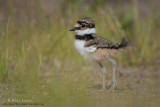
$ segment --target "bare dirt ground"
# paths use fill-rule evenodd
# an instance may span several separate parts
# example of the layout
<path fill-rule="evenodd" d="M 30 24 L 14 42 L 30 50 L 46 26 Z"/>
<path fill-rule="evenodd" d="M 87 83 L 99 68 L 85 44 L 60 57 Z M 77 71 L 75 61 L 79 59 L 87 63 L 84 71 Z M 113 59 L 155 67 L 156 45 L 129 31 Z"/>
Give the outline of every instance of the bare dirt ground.
<path fill-rule="evenodd" d="M 116 90 L 112 92 L 102 92 L 90 91 L 91 95 L 92 96 L 90 100 L 91 100 L 92 104 L 97 106 L 98 107 L 105 107 L 106 105 L 116 107 L 159 107 L 160 101 L 159 103 L 160 97 L 160 70 L 159 66 L 142 66 L 138 67 L 129 67 L 117 68 L 117 72 L 119 72 L 117 76 L 117 80 L 118 84 Z M 90 89 L 96 90 L 96 88 L 92 88 Z M 110 75 L 106 77 L 109 77 L 110 79 L 111 75 Z M 101 87 L 100 85 L 99 88 Z"/>
<path fill-rule="evenodd" d="M 111 65 L 107 70 L 107 78 L 106 76 L 107 81 L 106 85 L 107 85 L 105 92 L 101 90 L 102 76 L 100 71 L 95 64 L 95 66 L 94 66 L 92 65 L 88 67 L 86 66 L 81 68 L 69 68 L 65 70 L 62 72 L 57 71 L 56 74 L 57 79 L 55 80 L 61 80 L 65 78 L 65 75 L 68 75 L 67 71 L 72 70 L 69 75 L 70 77 L 66 77 L 68 78 L 75 83 L 80 84 L 74 86 L 78 89 L 83 88 L 83 90 L 87 90 L 85 95 L 87 95 L 87 97 L 82 97 L 81 101 L 82 99 L 86 100 L 87 104 L 82 104 L 83 106 L 90 107 L 159 107 L 160 103 L 160 67 L 157 65 L 153 66 L 149 66 L 127 67 L 118 67 L 117 70 L 117 85 L 116 90 L 112 91 L 113 92 L 108 92 L 110 80 L 111 80 L 111 73 L 112 69 Z M 19 88 L 9 84 L 3 85 L 5 84 L 1 85 L 0 86 L 1 91 L 0 93 L 0 97 L 1 101 L 6 102 L 8 98 L 14 98 L 14 96 L 20 96 L 20 94 L 23 94 L 23 99 L 26 94 L 28 95 L 28 93 L 25 93 L 24 89 L 19 89 Z M 40 91 L 36 89 L 37 94 L 41 95 L 43 92 L 46 93 L 48 92 L 46 91 L 48 87 L 47 87 L 45 88 L 44 88 Z M 31 94 L 32 92 L 30 91 L 26 91 L 34 98 L 40 98 L 35 94 Z M 49 95 L 54 101 L 55 93 L 53 96 L 49 94 L 46 95 Z M 51 107 L 52 103 L 50 102 L 44 102 L 51 104 L 46 107 Z M 47 80 L 49 85 L 52 80 Z M 84 83 L 87 87 L 82 87 Z M 59 86 L 64 85 L 63 82 Z M 45 96 L 44 99 L 41 99 L 42 101 L 45 100 Z M 66 94 L 66 91 L 64 91 L 64 94 Z M 32 91 L 35 89 L 33 88 L 32 87 Z M 28 90 L 31 90 L 30 87 Z M 54 90 L 54 88 L 52 89 L 50 90 Z M 74 90 L 73 88 L 73 92 L 74 94 Z M 73 98 L 75 97 L 73 94 Z M 63 91 L 62 94 L 63 96 Z"/>

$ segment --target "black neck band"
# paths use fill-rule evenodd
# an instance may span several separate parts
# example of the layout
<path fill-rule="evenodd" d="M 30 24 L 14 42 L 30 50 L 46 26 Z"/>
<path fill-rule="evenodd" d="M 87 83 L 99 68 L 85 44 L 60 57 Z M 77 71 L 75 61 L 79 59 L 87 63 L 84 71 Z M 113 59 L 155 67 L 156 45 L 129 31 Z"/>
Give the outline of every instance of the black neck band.
<path fill-rule="evenodd" d="M 75 39 L 82 40 L 86 40 L 86 41 L 91 39 L 95 39 L 94 38 L 91 34 L 87 34 L 85 35 L 81 36 L 83 35 L 75 35 Z"/>

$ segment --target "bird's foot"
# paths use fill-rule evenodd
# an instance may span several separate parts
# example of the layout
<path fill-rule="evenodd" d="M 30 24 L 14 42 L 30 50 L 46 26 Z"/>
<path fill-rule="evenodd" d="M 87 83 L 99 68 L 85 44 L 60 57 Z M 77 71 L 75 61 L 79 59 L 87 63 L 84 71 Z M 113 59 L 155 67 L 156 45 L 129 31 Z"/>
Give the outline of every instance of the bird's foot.
<path fill-rule="evenodd" d="M 114 80 L 116 79 L 112 80 L 111 86 L 109 90 L 107 91 L 114 91 L 116 86 L 116 80 Z"/>

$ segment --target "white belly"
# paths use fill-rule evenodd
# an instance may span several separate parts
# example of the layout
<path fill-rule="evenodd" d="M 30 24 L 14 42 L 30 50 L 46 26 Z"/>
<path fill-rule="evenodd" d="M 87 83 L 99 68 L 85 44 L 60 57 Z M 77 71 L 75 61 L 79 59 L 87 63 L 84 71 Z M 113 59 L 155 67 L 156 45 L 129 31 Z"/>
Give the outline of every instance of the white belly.
<path fill-rule="evenodd" d="M 82 40 L 75 40 L 74 44 L 76 49 L 80 52 L 80 54 L 84 56 L 85 57 L 89 57 L 93 54 L 92 53 L 96 51 L 98 49 L 94 46 L 86 47 L 84 47 L 86 41 Z"/>

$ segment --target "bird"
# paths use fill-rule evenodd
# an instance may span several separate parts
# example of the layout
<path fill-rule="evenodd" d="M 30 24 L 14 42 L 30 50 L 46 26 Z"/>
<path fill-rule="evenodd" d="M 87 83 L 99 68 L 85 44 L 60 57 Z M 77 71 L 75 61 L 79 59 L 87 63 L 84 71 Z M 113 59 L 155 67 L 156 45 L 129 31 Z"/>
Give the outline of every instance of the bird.
<path fill-rule="evenodd" d="M 120 44 L 118 43 L 114 43 L 110 41 L 107 39 L 97 36 L 95 36 L 96 34 L 95 22 L 91 19 L 87 17 L 83 17 L 85 18 L 81 18 L 78 20 L 73 28 L 69 29 L 69 31 L 75 31 L 76 34 L 75 35 L 74 45 L 77 50 L 78 50 L 81 55 L 88 59 L 95 61 L 99 66 L 101 68 L 103 81 L 102 82 L 102 90 L 105 90 L 106 88 L 106 68 L 102 65 L 102 61 L 103 62 L 107 60 L 111 62 L 113 66 L 112 79 L 111 86 L 109 90 L 114 90 L 116 86 L 116 60 L 112 58 L 120 52 L 121 52 L 122 48 L 124 48 L 128 46 L 129 42 L 124 38 L 122 38 L 122 40 Z"/>

